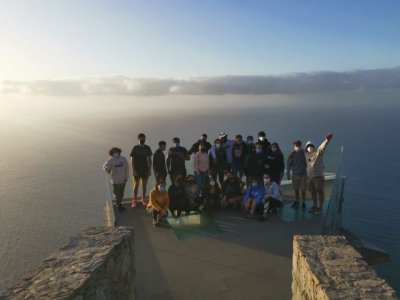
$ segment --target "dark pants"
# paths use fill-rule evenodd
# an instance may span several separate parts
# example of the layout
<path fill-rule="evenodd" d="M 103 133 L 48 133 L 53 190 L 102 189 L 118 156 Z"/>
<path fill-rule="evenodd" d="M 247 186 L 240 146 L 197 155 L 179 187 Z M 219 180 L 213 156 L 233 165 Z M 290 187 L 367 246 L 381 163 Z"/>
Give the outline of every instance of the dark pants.
<path fill-rule="evenodd" d="M 216 167 L 212 169 L 211 174 L 214 180 L 217 181 L 217 177 L 218 177 L 218 181 L 221 185 L 222 184 L 224 180 L 224 176 L 225 170 L 224 168 L 216 168 Z"/>
<path fill-rule="evenodd" d="M 232 165 L 232 171 L 233 175 L 240 176 L 238 177 L 242 178 L 244 173 L 244 168 L 242 164 L 238 162 L 236 164 L 235 161 Z"/>
<path fill-rule="evenodd" d="M 187 175 L 187 173 L 186 168 L 182 169 L 175 169 L 171 170 L 170 175 L 171 182 L 173 182 L 174 176 L 179 173 L 180 174 L 182 175 L 183 179 L 185 179 Z"/>
<path fill-rule="evenodd" d="M 272 197 L 270 197 L 268 198 L 269 204 L 269 209 L 268 209 L 269 211 L 273 210 L 277 210 L 275 209 L 282 207 L 282 202 Z"/>
<path fill-rule="evenodd" d="M 157 221 L 159 213 L 156 209 L 153 209 L 152 214 L 153 220 L 156 221 Z"/>
<path fill-rule="evenodd" d="M 116 204 L 121 207 L 124 194 L 124 189 L 125 191 L 126 182 L 119 184 L 113 184 L 113 191 L 115 199 Z"/>
<path fill-rule="evenodd" d="M 182 211 L 184 211 L 187 213 L 191 212 L 190 211 L 190 205 L 188 202 L 188 201 L 181 200 L 179 201 L 171 201 L 169 205 L 169 209 L 171 212 L 172 213 L 175 211 L 177 211 L 177 216 L 179 217 Z"/>

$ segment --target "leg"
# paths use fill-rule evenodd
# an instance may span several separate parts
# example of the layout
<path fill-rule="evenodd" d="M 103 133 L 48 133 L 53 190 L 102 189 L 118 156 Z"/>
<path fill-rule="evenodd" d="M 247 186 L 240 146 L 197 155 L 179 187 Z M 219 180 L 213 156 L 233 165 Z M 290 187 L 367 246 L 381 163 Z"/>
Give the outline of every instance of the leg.
<path fill-rule="evenodd" d="M 147 188 L 148 176 L 143 176 L 141 177 L 142 185 L 142 204 L 145 205 L 143 204 L 145 201 L 146 190 Z"/>
<path fill-rule="evenodd" d="M 133 180 L 134 186 L 134 201 L 138 200 L 137 199 L 138 192 L 140 181 L 140 176 L 134 176 Z"/>
<path fill-rule="evenodd" d="M 153 224 L 154 226 L 158 226 L 159 220 L 159 212 L 155 209 L 154 208 L 152 214 L 153 220 Z"/>

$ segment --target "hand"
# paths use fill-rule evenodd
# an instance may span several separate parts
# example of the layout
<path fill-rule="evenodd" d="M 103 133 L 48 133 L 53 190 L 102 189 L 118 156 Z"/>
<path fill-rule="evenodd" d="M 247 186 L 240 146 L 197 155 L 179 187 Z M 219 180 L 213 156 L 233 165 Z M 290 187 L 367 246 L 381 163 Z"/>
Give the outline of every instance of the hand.
<path fill-rule="evenodd" d="M 334 134 L 329 132 L 326 136 L 326 139 L 329 141 L 332 139 L 333 135 Z"/>

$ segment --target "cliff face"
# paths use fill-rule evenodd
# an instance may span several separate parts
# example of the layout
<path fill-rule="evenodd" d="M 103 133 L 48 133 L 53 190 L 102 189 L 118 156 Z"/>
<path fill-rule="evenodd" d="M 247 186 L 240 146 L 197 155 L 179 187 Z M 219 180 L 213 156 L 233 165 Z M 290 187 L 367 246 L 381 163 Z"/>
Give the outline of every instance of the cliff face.
<path fill-rule="evenodd" d="M 72 238 L 57 251 L 51 254 L 34 273 L 27 275 L 15 286 L 6 291 L 0 293 L 0 299 L 77 299 L 81 300 L 90 299 L 135 299 L 135 267 L 134 244 L 134 230 L 129 227 L 97 227 L 83 230 L 80 234 Z"/>

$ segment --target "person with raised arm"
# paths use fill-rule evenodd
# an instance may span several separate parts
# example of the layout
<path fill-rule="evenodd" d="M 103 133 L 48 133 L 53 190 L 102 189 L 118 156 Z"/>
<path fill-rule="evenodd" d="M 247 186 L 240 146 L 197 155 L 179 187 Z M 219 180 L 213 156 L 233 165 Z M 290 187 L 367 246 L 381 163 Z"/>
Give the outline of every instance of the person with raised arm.
<path fill-rule="evenodd" d="M 328 133 L 323 141 L 316 150 L 312 141 L 308 141 L 305 146 L 306 150 L 305 157 L 306 155 L 307 168 L 308 186 L 311 193 L 312 198 L 313 202 L 313 207 L 308 211 L 317 215 L 322 213 L 325 195 L 324 190 L 324 166 L 323 157 L 326 148 L 333 136 L 333 133 Z"/>

